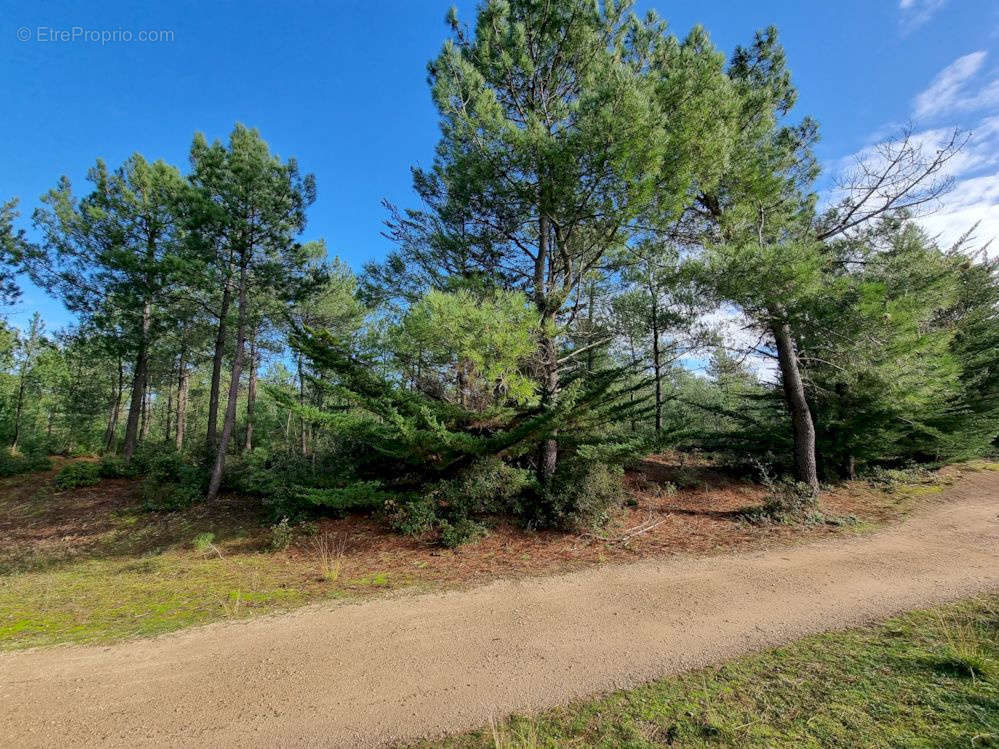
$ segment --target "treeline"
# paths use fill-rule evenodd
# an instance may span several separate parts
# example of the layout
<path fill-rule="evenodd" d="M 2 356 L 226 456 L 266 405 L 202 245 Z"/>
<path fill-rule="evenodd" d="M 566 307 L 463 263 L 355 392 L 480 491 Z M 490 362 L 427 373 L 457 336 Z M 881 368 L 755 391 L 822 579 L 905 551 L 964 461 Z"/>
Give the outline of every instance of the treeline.
<path fill-rule="evenodd" d="M 766 30 L 725 59 L 702 28 L 676 39 L 654 13 L 641 20 L 621 3 L 493 1 L 481 5 L 472 30 L 450 15 L 451 37 L 428 69 L 442 132 L 432 167 L 412 170 L 419 207 L 389 210 L 386 232 L 396 249 L 356 277 L 319 242 L 302 241 L 315 180 L 272 153 L 256 131 L 237 125 L 226 144 L 195 137 L 186 171 L 136 155 L 114 170 L 98 161 L 79 195 L 63 177 L 32 214 L 39 240 L 28 242 L 12 201 L 2 209 L 3 294 L 14 298 L 13 272 L 21 270 L 76 312 L 78 324 L 51 337 L 36 317 L 26 331 L 3 329 L 0 434 L 16 453 L 81 451 L 121 455 L 120 469 L 154 476 L 149 497 L 214 498 L 225 486 L 266 497 L 278 515 L 297 515 L 314 508 L 377 508 L 402 531 L 435 531 L 449 544 L 478 534 L 483 515 L 509 513 L 532 525 L 578 526 L 599 522 L 620 493 L 620 465 L 652 449 L 700 450 L 732 463 L 764 463 L 795 478 L 794 493 L 807 504 L 827 482 L 876 466 L 957 460 L 991 451 L 999 431 L 999 288 L 995 262 L 967 236 L 953 247 L 940 247 L 910 220 L 949 189 L 946 166 L 964 143 L 959 133 L 928 152 L 906 133 L 874 150 L 845 180 L 829 208 L 817 208 L 816 122 L 791 119 L 796 95 L 775 30 Z M 719 333 L 718 319 L 739 330 L 735 338 Z"/>

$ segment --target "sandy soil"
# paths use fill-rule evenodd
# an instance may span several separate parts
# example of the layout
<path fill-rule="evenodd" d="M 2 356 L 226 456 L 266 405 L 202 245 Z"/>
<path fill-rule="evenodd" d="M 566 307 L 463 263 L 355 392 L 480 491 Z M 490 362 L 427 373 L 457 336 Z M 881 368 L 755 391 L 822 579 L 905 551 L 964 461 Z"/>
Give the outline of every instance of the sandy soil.
<path fill-rule="evenodd" d="M 906 610 L 999 589 L 999 473 L 983 472 L 962 478 L 939 503 L 892 528 L 866 537 L 838 538 L 782 549 L 601 567 L 556 577 L 498 582 L 473 590 L 421 596 L 401 596 L 357 605 L 330 604 L 240 623 L 212 625 L 160 638 L 105 647 L 60 648 L 0 655 L 0 744 L 7 746 L 176 745 L 259 746 L 377 746 L 467 729 L 512 711 L 537 710 L 590 694 L 636 684 L 826 630 L 846 627 Z"/>

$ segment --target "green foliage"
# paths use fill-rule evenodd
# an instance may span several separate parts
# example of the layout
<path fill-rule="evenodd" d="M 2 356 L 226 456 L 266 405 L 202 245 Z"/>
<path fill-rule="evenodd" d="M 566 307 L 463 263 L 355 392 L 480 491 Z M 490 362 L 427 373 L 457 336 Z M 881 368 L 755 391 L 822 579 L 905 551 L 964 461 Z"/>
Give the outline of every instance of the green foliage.
<path fill-rule="evenodd" d="M 902 486 L 920 484 L 934 483 L 936 479 L 932 472 L 921 466 L 913 465 L 906 468 L 897 469 L 880 466 L 873 466 L 862 475 L 863 479 L 872 487 L 891 492 Z"/>
<path fill-rule="evenodd" d="M 27 454 L 15 453 L 9 450 L 0 449 L 0 478 L 31 472 L 46 471 L 51 469 L 51 459 L 46 455 L 39 453 L 31 453 Z"/>
<path fill-rule="evenodd" d="M 195 536 L 192 542 L 192 546 L 196 551 L 205 552 L 211 548 L 215 539 L 215 534 L 210 532 L 202 532 Z"/>
<path fill-rule="evenodd" d="M 447 548 L 455 548 L 473 542 L 487 533 L 486 526 L 467 518 L 462 518 L 452 522 L 445 520 L 439 520 L 440 538 L 441 545 Z"/>
<path fill-rule="evenodd" d="M 535 479 L 530 471 L 506 464 L 494 455 L 477 461 L 454 478 L 441 481 L 409 495 L 395 496 L 384 503 L 384 511 L 389 523 L 400 532 L 408 534 L 420 534 L 434 530 L 439 531 L 439 539 L 443 546 L 453 547 L 474 539 L 485 533 L 485 526 L 473 519 L 489 515 L 503 514 L 516 515 L 523 512 L 523 500 L 528 491 L 534 489 Z"/>
<path fill-rule="evenodd" d="M 0 305 L 11 305 L 20 297 L 20 290 L 17 285 L 15 275 L 16 263 L 20 262 L 22 254 L 26 248 L 26 243 L 23 230 L 15 228 L 14 221 L 18 218 L 17 199 L 0 202 Z"/>
<path fill-rule="evenodd" d="M 141 469 L 138 461 L 134 460 L 131 462 L 127 461 L 120 457 L 111 455 L 107 455 L 102 457 L 98 464 L 98 473 L 103 478 L 136 478 L 139 474 Z"/>
<path fill-rule="evenodd" d="M 776 478 L 765 475 L 763 482 L 767 490 L 766 498 L 762 506 L 744 511 L 743 518 L 754 523 L 796 523 L 808 519 L 815 514 L 816 497 L 811 487 L 788 476 Z"/>
<path fill-rule="evenodd" d="M 303 487 L 293 490 L 293 497 L 301 503 L 318 507 L 340 513 L 361 510 L 371 510 L 381 508 L 386 500 L 390 495 L 381 488 L 381 483 L 374 481 L 354 481 L 341 487 L 323 488 L 313 488 Z"/>
<path fill-rule="evenodd" d="M 483 297 L 462 289 L 452 293 L 431 291 L 412 306 L 399 324 L 389 331 L 389 346 L 400 362 L 402 371 L 413 378 L 419 377 L 423 388 L 432 387 L 445 394 L 450 401 L 481 411 L 502 401 L 525 404 L 535 400 L 534 382 L 523 370 L 524 361 L 536 350 L 539 321 L 537 313 L 520 292 L 496 291 Z"/>
<path fill-rule="evenodd" d="M 258 448 L 230 459 L 227 463 L 224 484 L 226 490 L 262 497 L 266 499 L 277 497 L 286 492 L 290 486 L 304 482 L 312 473 L 311 465 L 303 456 L 290 450 Z"/>
<path fill-rule="evenodd" d="M 579 458 L 560 462 L 555 480 L 542 490 L 541 501 L 534 509 L 534 515 L 530 521 L 539 525 L 573 531 L 595 530 L 605 524 L 609 518 L 610 511 L 621 502 L 624 493 L 623 480 L 623 471 L 620 466 L 610 465 L 590 459 Z"/>
<path fill-rule="evenodd" d="M 274 551 L 281 551 L 287 549 L 291 544 L 294 539 L 295 534 L 288 517 L 282 517 L 278 522 L 271 527 L 271 549 Z"/>
<path fill-rule="evenodd" d="M 55 486 L 61 490 L 92 486 L 98 484 L 101 478 L 98 463 L 85 461 L 71 463 L 63 467 L 56 475 L 54 481 Z"/>
<path fill-rule="evenodd" d="M 180 454 L 171 450 L 165 450 L 147 454 L 144 458 L 144 478 L 142 484 L 142 495 L 147 510 L 171 512 L 184 509 L 202 498 L 204 489 L 204 472 L 197 466 L 188 461 Z"/>
<path fill-rule="evenodd" d="M 596 515 L 583 507 L 589 500 L 563 497 L 558 514 L 539 510 L 531 504 L 541 502 L 528 463 L 541 443 L 557 432 L 567 457 L 578 453 L 580 460 L 625 460 L 642 450 L 642 441 L 628 439 L 619 433 L 620 423 L 647 413 L 649 404 L 629 398 L 636 387 L 627 369 L 569 372 L 564 379 L 564 393 L 556 409 L 543 409 L 509 402 L 483 413 L 455 405 L 439 394 L 405 388 L 374 373 L 372 366 L 352 358 L 333 337 L 320 331 L 298 331 L 292 340 L 314 368 L 338 384 L 329 393 L 336 398 L 334 410 L 309 414 L 334 435 L 342 433 L 366 449 L 355 451 L 354 474 L 335 486 L 300 492 L 298 496 L 313 503 L 343 507 L 354 504 L 359 496 L 371 503 L 391 495 L 387 515 L 394 526 L 409 533 L 439 528 L 442 520 L 457 528 L 462 520 L 495 513 L 520 515 L 534 524 L 559 521 L 571 514 Z"/>

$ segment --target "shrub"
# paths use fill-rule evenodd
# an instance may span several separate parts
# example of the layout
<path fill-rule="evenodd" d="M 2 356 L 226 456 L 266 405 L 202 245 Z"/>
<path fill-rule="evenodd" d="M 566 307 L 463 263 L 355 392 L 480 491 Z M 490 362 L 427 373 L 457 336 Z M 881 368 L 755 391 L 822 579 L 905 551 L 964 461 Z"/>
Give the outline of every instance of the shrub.
<path fill-rule="evenodd" d="M 154 453 L 145 458 L 145 478 L 141 487 L 146 509 L 158 511 L 174 511 L 187 508 L 203 495 L 203 472 L 196 466 L 186 461 L 181 454 L 171 450 Z"/>
<path fill-rule="evenodd" d="M 437 503 L 443 517 L 463 517 L 471 515 L 509 512 L 526 489 L 533 486 L 535 479 L 530 471 L 507 464 L 497 457 L 487 457 L 476 462 L 454 479 L 438 484 L 432 493 L 436 495 Z"/>
<path fill-rule="evenodd" d="M 351 511 L 376 509 L 382 507 L 390 495 L 382 489 L 379 482 L 367 481 L 355 481 L 342 487 L 324 488 L 309 488 L 297 487 L 292 490 L 293 497 L 301 503 L 312 506 L 326 508 L 342 514 Z"/>
<path fill-rule="evenodd" d="M 510 465 L 495 457 L 487 457 L 472 464 L 454 478 L 441 481 L 427 487 L 424 491 L 390 497 L 382 503 L 388 523 L 399 532 L 414 535 L 436 530 L 440 544 L 451 549 L 480 537 L 486 533 L 486 526 L 474 519 L 479 516 L 520 511 L 522 496 L 526 489 L 534 485 L 533 475 L 528 470 Z"/>
<path fill-rule="evenodd" d="M 767 498 L 761 507 L 751 509 L 743 513 L 744 519 L 754 523 L 811 521 L 824 520 L 816 511 L 817 497 L 808 484 L 796 481 L 789 477 L 774 478 L 765 464 L 757 464 L 761 475 L 761 481 L 767 490 Z"/>
<path fill-rule="evenodd" d="M 623 495 L 623 469 L 616 465 L 576 457 L 562 461 L 549 486 L 540 495 L 540 500 L 532 517 L 526 518 L 533 524 L 573 531 L 579 531 L 601 527 L 608 521 L 611 509 L 620 502 Z"/>
<path fill-rule="evenodd" d="M 108 455 L 101 458 L 98 464 L 98 473 L 103 478 L 136 478 L 138 475 L 138 467 L 133 463 L 129 463 L 120 457 Z"/>
<path fill-rule="evenodd" d="M 486 526 L 467 518 L 456 519 L 453 524 L 446 520 L 439 521 L 440 541 L 441 545 L 447 548 L 454 548 L 473 541 L 487 534 Z"/>
<path fill-rule="evenodd" d="M 199 533 L 192 541 L 192 545 L 194 549 L 200 552 L 205 552 L 213 545 L 215 537 L 213 533 L 209 532 Z"/>
<path fill-rule="evenodd" d="M 935 480 L 934 473 L 922 466 L 915 465 L 902 469 L 895 469 L 878 466 L 872 467 L 863 477 L 869 486 L 890 492 L 896 490 L 900 485 L 913 484 L 931 483 Z"/>
<path fill-rule="evenodd" d="M 289 547 L 294 537 L 294 532 L 292 528 L 288 517 L 283 517 L 280 521 L 271 527 L 271 549 L 275 551 L 285 550 Z"/>
<path fill-rule="evenodd" d="M 44 453 L 29 453 L 21 454 L 12 452 L 8 450 L 0 450 L 0 478 L 31 472 L 51 470 L 51 459 Z"/>
<path fill-rule="evenodd" d="M 383 508 L 386 520 L 391 527 L 398 532 L 408 535 L 417 535 L 433 529 L 438 521 L 434 500 L 430 495 L 400 495 L 389 499 L 384 503 Z"/>
<path fill-rule="evenodd" d="M 54 482 L 57 488 L 65 490 L 96 485 L 100 480 L 98 463 L 88 462 L 76 462 L 64 466 L 55 477 Z"/>

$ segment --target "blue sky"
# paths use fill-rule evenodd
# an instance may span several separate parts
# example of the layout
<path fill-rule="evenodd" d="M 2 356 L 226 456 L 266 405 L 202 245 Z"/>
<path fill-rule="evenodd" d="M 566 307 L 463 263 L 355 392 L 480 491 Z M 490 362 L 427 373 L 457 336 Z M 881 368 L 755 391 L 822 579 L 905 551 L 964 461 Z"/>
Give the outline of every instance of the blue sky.
<path fill-rule="evenodd" d="M 8 0 L 0 25 L 0 86 L 6 107 L 0 125 L 0 199 L 19 196 L 25 229 L 39 197 L 65 173 L 82 192 L 86 170 L 100 156 L 115 166 L 134 151 L 187 167 L 187 151 L 194 131 L 224 139 L 236 121 L 258 128 L 278 154 L 297 157 L 303 170 L 316 174 L 319 198 L 311 210 L 306 238 L 325 238 L 331 250 L 355 266 L 384 254 L 389 244 L 379 233 L 385 215 L 379 201 L 413 204 L 408 167 L 430 163 L 438 133 L 424 68 L 444 40 L 447 0 L 402 0 L 315 2 L 193 2 L 13 3 Z M 983 230 L 999 235 L 999 5 L 992 0 L 798 0 L 703 2 L 638 2 L 640 12 L 655 6 L 679 36 L 701 23 L 724 52 L 751 39 L 755 28 L 778 25 L 800 95 L 797 112 L 818 118 L 823 135 L 817 154 L 831 172 L 908 120 L 928 147 L 952 125 L 975 130 L 974 140 L 953 168 L 958 185 L 946 204 L 924 222 L 949 238 L 973 220 L 984 219 Z M 37 308 L 54 328 L 70 319 L 59 303 L 27 284 L 22 302 L 5 314 L 19 325 Z M 135 42 L 141 31 L 170 32 L 173 41 Z M 472 20 L 475 2 L 458 2 L 460 16 Z M 102 44 L 102 31 L 114 36 Z"/>

